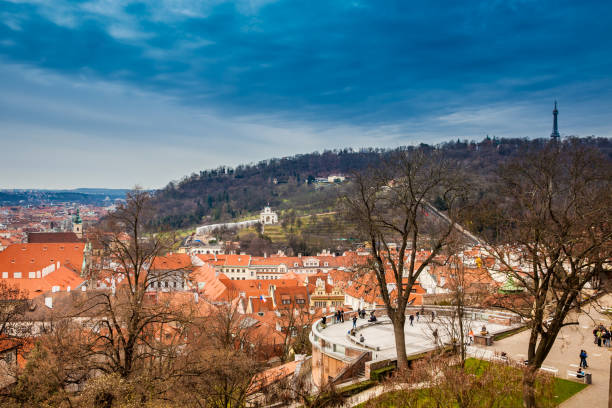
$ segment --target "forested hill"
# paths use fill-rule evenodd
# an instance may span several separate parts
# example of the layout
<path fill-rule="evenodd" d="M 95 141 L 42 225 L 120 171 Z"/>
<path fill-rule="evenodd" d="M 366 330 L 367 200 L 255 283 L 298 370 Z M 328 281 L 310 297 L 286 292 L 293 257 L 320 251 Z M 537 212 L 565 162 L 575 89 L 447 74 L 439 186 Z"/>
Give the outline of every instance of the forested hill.
<path fill-rule="evenodd" d="M 379 163 L 389 157 L 391 150 L 369 148 L 357 150 L 347 149 L 312 153 L 266 160 L 255 164 L 241 165 L 235 168 L 225 167 L 201 171 L 169 184 L 155 194 L 156 217 L 153 226 L 163 229 L 173 229 L 189 227 L 201 224 L 241 218 L 257 212 L 268 203 L 276 209 L 310 213 L 333 209 L 337 195 L 337 189 L 343 185 L 322 185 L 312 181 L 317 177 L 326 177 L 332 174 L 347 174 Z M 494 139 L 487 138 L 479 142 L 455 141 L 433 146 L 423 144 L 419 146 L 426 149 L 439 149 L 446 157 L 461 161 L 475 174 L 483 176 L 483 181 L 494 170 L 502 159 L 530 145 L 540 145 L 548 141 L 544 139 Z M 603 150 L 607 156 L 612 158 L 612 140 L 604 138 L 583 138 L 581 142 Z"/>

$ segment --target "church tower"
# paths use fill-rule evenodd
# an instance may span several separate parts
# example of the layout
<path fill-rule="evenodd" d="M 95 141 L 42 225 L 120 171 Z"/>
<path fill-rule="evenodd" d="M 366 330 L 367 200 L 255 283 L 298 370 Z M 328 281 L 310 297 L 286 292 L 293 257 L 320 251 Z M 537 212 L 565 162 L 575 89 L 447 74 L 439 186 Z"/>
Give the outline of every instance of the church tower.
<path fill-rule="evenodd" d="M 79 210 L 77 208 L 77 212 L 73 218 L 73 223 L 72 221 L 73 227 L 73 231 L 77 236 L 80 240 L 81 239 L 83 235 L 82 224 L 82 220 L 80 216 Z"/>
<path fill-rule="evenodd" d="M 558 116 L 557 101 L 554 102 L 553 119 L 553 130 L 550 136 L 553 140 L 557 140 L 557 142 L 560 138 L 560 135 L 558 130 L 558 126 L 557 117 Z"/>

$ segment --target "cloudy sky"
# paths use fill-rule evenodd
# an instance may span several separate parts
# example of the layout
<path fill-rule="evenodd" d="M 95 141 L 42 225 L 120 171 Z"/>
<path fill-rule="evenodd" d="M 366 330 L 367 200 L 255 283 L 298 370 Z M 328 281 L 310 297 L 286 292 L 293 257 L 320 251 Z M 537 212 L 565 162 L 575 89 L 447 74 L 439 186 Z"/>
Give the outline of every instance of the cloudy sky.
<path fill-rule="evenodd" d="M 559 100 L 561 135 L 612 136 L 612 2 L 601 0 L 503 0 L 463 1 L 311 0 L 304 1 L 270 0 L 150 0 L 146 1 L 0 0 L 0 188 L 130 187 L 137 183 L 152 189 L 194 171 L 331 148 L 435 143 L 455 138 L 480 140 L 488 134 L 503 137 L 545 137 L 550 134 L 552 102 Z"/>

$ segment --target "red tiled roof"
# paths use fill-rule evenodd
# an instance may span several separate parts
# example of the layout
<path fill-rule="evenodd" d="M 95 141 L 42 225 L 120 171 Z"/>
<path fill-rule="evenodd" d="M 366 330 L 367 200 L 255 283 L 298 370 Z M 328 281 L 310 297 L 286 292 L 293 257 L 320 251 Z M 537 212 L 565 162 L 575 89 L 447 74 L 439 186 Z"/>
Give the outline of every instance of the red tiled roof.
<path fill-rule="evenodd" d="M 186 254 L 177 253 L 169 254 L 163 256 L 159 256 L 154 259 L 152 270 L 173 270 L 186 269 L 192 267 L 191 259 L 190 255 Z"/>
<path fill-rule="evenodd" d="M 13 272 L 22 272 L 23 276 L 27 277 L 29 272 L 39 271 L 48 266 L 59 262 L 60 266 L 69 264 L 80 271 L 83 262 L 85 243 L 26 243 L 11 245 L 0 253 L 0 272 L 8 272 L 12 275 Z"/>

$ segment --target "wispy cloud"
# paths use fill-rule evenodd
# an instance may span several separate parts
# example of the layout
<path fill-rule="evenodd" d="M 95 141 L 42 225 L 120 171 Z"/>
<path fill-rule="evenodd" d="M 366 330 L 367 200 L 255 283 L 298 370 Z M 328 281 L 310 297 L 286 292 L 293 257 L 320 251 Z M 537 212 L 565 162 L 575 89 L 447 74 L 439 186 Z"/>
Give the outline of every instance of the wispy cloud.
<path fill-rule="evenodd" d="M 136 143 L 148 133 L 151 145 L 166 143 L 168 134 L 187 144 L 193 138 L 222 134 L 232 134 L 212 144 L 219 152 L 203 162 L 182 160 L 176 170 L 184 171 L 184 162 L 197 168 L 273 155 L 349 145 L 392 145 L 422 141 L 435 142 L 450 138 L 479 138 L 489 134 L 538 137 L 549 133 L 550 105 L 555 98 L 562 102 L 562 133 L 611 135 L 607 117 L 611 109 L 612 35 L 612 3 L 592 1 L 434 1 L 423 3 L 366 0 L 352 1 L 313 0 L 306 2 L 259 0 L 156 0 L 145 2 L 122 0 L 9 0 L 0 0 L 0 69 L 13 79 L 3 79 L 3 104 L 13 115 L 0 113 L 3 143 L 17 134 L 48 134 L 48 140 L 78 135 L 95 138 L 102 147 L 105 139 Z"/>

